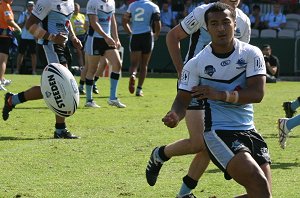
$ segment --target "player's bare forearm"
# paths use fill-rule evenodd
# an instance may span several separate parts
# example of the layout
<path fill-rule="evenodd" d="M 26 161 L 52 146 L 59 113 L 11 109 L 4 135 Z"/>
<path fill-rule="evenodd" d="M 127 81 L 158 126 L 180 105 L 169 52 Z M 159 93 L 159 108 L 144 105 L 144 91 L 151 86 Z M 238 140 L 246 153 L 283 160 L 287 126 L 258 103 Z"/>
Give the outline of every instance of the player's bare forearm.
<path fill-rule="evenodd" d="M 166 42 L 168 49 L 170 55 L 174 65 L 176 68 L 178 75 L 178 77 L 180 77 L 183 66 L 183 62 L 180 49 L 180 41 L 185 38 L 187 37 L 187 35 L 180 26 L 181 25 L 177 25 L 177 26 L 170 30 L 167 35 L 166 38 Z"/>

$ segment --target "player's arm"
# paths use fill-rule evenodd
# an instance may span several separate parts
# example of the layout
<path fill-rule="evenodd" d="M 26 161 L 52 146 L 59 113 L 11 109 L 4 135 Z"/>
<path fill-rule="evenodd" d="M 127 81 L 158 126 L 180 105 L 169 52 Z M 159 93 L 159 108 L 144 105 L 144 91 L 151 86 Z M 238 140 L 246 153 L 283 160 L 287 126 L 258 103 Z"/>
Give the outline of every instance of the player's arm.
<path fill-rule="evenodd" d="M 159 37 L 159 36 L 161 29 L 160 13 L 158 12 L 157 12 L 153 14 L 152 17 L 152 18 L 154 22 L 154 37 L 156 41 Z"/>
<path fill-rule="evenodd" d="M 65 43 L 67 39 L 65 35 L 59 34 L 55 35 L 50 33 L 41 27 L 39 24 L 41 22 L 39 18 L 38 18 L 32 14 L 31 14 L 27 21 L 26 22 L 25 26 L 28 31 L 36 38 L 39 39 L 43 39 L 47 40 L 52 41 L 57 44 L 61 45 L 65 45 Z"/>
<path fill-rule="evenodd" d="M 12 19 L 9 19 L 6 21 L 8 25 L 14 28 L 14 31 L 21 32 L 23 31 L 21 29 L 16 22 Z"/>
<path fill-rule="evenodd" d="M 76 49 L 82 49 L 82 47 L 83 47 L 81 42 L 77 37 L 75 34 L 72 24 L 71 22 L 68 28 L 69 32 L 69 37 L 73 45 Z"/>
<path fill-rule="evenodd" d="M 181 55 L 180 46 L 180 41 L 188 36 L 188 35 L 182 28 L 180 24 L 170 30 L 167 34 L 166 38 L 166 42 L 168 49 L 170 55 L 174 65 L 178 74 L 178 77 L 182 75 L 181 74 L 183 66 L 183 60 Z"/>
<path fill-rule="evenodd" d="M 171 109 L 165 116 L 162 120 L 166 126 L 172 128 L 176 127 L 181 120 L 185 117 L 186 111 L 187 108 L 191 100 L 191 93 L 183 90 L 179 90 L 173 103 Z"/>
<path fill-rule="evenodd" d="M 103 30 L 101 26 L 98 21 L 98 18 L 96 14 L 88 14 L 90 25 L 94 30 L 95 31 L 104 38 L 104 39 L 108 46 L 117 48 L 116 47 L 115 41 L 109 36 L 111 35 L 107 35 Z"/>
<path fill-rule="evenodd" d="M 112 37 L 114 40 L 116 44 L 116 48 L 119 49 L 121 45 L 118 34 L 117 25 L 115 17 L 115 14 L 112 15 L 111 24 L 111 31 Z"/>
<path fill-rule="evenodd" d="M 132 34 L 132 32 L 129 22 L 130 22 L 131 14 L 132 13 L 126 12 L 125 12 L 122 17 L 122 25 L 126 33 L 130 35 Z"/>

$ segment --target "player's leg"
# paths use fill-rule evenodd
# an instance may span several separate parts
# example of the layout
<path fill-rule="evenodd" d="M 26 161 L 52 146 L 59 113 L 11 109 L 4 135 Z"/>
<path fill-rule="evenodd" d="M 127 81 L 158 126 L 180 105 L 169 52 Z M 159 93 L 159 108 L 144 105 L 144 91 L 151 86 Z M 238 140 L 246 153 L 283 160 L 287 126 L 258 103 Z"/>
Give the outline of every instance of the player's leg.
<path fill-rule="evenodd" d="M 138 84 L 136 92 L 136 96 L 143 96 L 143 92 L 142 90 L 143 84 L 147 75 L 148 66 L 151 56 L 154 45 L 154 41 L 153 37 L 151 33 L 146 33 L 139 35 L 141 36 L 140 41 L 141 44 L 140 45 L 142 52 L 140 63 L 140 67 Z"/>
<path fill-rule="evenodd" d="M 93 92 L 95 94 L 99 94 L 99 91 L 97 85 L 97 81 L 98 81 L 100 76 L 103 76 L 103 73 L 105 69 L 108 64 L 108 63 L 105 57 L 101 56 L 100 59 L 100 61 L 97 69 L 95 75 L 94 79 Z"/>
<path fill-rule="evenodd" d="M 205 148 L 204 150 L 202 150 L 198 153 L 196 154 L 191 163 L 187 175 L 183 177 L 183 182 L 179 191 L 178 196 L 179 197 L 183 197 L 188 195 L 192 195 L 192 190 L 195 189 L 198 184 L 198 182 L 203 174 L 207 168 L 208 164 L 209 164 L 210 160 L 209 154 L 207 152 Z"/>
<path fill-rule="evenodd" d="M 41 91 L 40 86 L 34 86 L 28 89 L 28 90 L 17 93 L 18 94 L 8 93 L 6 94 L 4 100 L 4 106 L 2 112 L 2 116 L 4 120 L 8 120 L 10 112 L 12 111 L 15 106 L 21 103 L 23 103 L 29 100 L 35 100 L 42 99 L 43 97 Z M 51 60 L 57 62 L 58 60 L 53 57 L 57 57 L 55 52 L 52 50 L 53 46 L 50 48 L 46 46 L 45 49 L 42 45 L 38 45 L 37 48 L 38 53 L 40 57 L 41 64 L 46 66 Z M 48 56 L 45 55 L 46 51 L 49 53 Z M 51 58 L 49 59 L 46 58 Z"/>
<path fill-rule="evenodd" d="M 282 149 L 285 149 L 286 147 L 287 137 L 288 139 L 289 134 L 292 130 L 294 128 L 300 125 L 300 115 L 298 115 L 291 118 L 282 118 L 278 119 L 278 131 L 279 143 Z"/>
<path fill-rule="evenodd" d="M 121 61 L 119 53 L 117 49 L 109 49 L 105 51 L 104 56 L 111 64 L 112 66 L 112 71 L 110 75 L 110 96 L 108 100 L 108 104 L 112 106 L 115 106 L 119 108 L 125 108 L 126 106 L 126 105 L 121 103 L 117 96 L 117 89 L 119 81 L 121 70 Z"/>
<path fill-rule="evenodd" d="M 32 72 L 33 75 L 37 74 L 36 73 L 37 60 L 36 49 L 36 41 L 34 40 L 29 40 L 29 48 L 28 50 L 31 56 Z"/>
<path fill-rule="evenodd" d="M 271 175 L 269 167 L 266 163 L 271 163 L 267 145 L 261 136 L 254 130 L 230 131 L 224 131 L 220 130 L 216 131 L 209 131 L 204 133 L 204 137 L 208 151 L 213 162 L 217 166 L 224 172 L 224 175 L 227 180 L 233 179 L 240 184 L 245 187 L 247 193 L 247 197 L 271 197 Z"/>
<path fill-rule="evenodd" d="M 1 38 L 0 36 L 0 44 L 1 42 L 0 49 L 0 91 L 2 90 L 6 90 L 5 87 L 6 86 L 8 86 L 11 82 L 11 80 L 8 80 L 4 78 L 5 73 L 7 65 L 8 58 L 10 46 L 12 45 L 12 39 L 10 38 Z"/>
<path fill-rule="evenodd" d="M 79 91 L 80 95 L 84 95 L 87 93 L 84 91 L 84 87 L 86 75 L 88 68 L 88 60 L 86 52 L 85 54 L 85 64 L 81 70 L 79 85 Z"/>
<path fill-rule="evenodd" d="M 227 171 L 230 176 L 236 181 L 240 184 L 244 186 L 247 192 L 248 197 L 259 198 L 264 198 L 271 197 L 271 188 L 270 188 L 268 180 L 266 176 L 260 167 L 252 157 L 250 153 L 248 152 L 240 152 L 234 156 L 229 162 L 227 166 Z M 243 164 L 243 166 L 240 165 Z"/>
<path fill-rule="evenodd" d="M 86 59 L 88 64 L 87 66 L 86 79 L 85 77 L 86 89 L 86 102 L 85 106 L 87 107 L 98 108 L 101 107 L 95 103 L 92 96 L 92 91 L 94 83 L 94 78 L 100 59 L 100 55 L 90 55 L 88 54 Z"/>
<path fill-rule="evenodd" d="M 189 133 L 190 137 L 187 139 L 182 139 L 172 143 L 165 146 L 161 146 L 154 149 L 150 157 L 147 167 L 146 172 L 146 176 L 148 184 L 152 186 L 155 185 L 160 169 L 164 162 L 169 160 L 171 157 L 197 153 L 205 149 L 203 138 L 204 122 L 203 124 L 204 116 L 204 110 L 188 110 L 185 117 L 187 126 Z M 199 106 L 198 102 L 196 106 Z"/>
<path fill-rule="evenodd" d="M 130 46 L 130 64 L 131 64 L 129 68 L 129 77 L 130 75 L 128 89 L 131 94 L 133 94 L 135 91 L 135 86 L 136 76 L 140 62 L 141 62 L 141 57 L 142 55 L 140 43 L 142 42 L 140 39 L 140 35 L 132 35 L 130 39 L 129 48 Z"/>
<path fill-rule="evenodd" d="M 287 118 L 292 118 L 296 112 L 296 110 L 300 105 L 300 97 L 298 97 L 298 98 L 292 101 L 284 102 L 282 106 L 283 106 L 285 113 Z"/>

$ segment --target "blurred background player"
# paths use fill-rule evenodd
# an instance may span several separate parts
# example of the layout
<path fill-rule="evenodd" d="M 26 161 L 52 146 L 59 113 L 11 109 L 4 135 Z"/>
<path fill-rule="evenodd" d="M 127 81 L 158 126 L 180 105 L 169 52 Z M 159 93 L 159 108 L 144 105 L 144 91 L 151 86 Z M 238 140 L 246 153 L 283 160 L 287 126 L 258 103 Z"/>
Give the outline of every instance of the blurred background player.
<path fill-rule="evenodd" d="M 147 75 L 148 65 L 152 52 L 154 45 L 154 40 L 157 40 L 160 33 L 161 26 L 160 17 L 160 11 L 158 6 L 149 0 L 140 0 L 134 2 L 130 4 L 128 9 L 123 16 L 122 22 L 124 29 L 130 36 L 130 57 L 131 65 L 129 69 L 130 78 L 129 81 L 129 92 L 134 94 L 135 90 L 135 86 L 136 74 L 139 67 L 139 76 L 138 83 L 136 91 L 136 96 L 143 96 L 143 92 L 142 90 L 143 84 Z M 152 23 L 154 23 L 154 29 L 152 33 Z"/>
<path fill-rule="evenodd" d="M 85 46 L 85 52 L 87 55 L 87 71 L 85 83 L 86 83 L 86 107 L 99 108 L 100 106 L 96 104 L 92 97 L 92 89 L 94 82 L 94 77 L 100 61 L 102 55 L 111 63 L 112 67 L 112 71 L 110 75 L 110 96 L 107 102 L 109 105 L 118 107 L 119 108 L 124 108 L 127 106 L 121 103 L 117 96 L 117 89 L 119 81 L 121 70 L 121 59 L 118 50 L 121 45 L 119 40 L 116 21 L 114 13 L 115 13 L 115 4 L 114 0 L 98 1 L 100 0 L 89 0 L 87 4 L 87 14 L 89 18 L 89 26 L 88 35 Z"/>
<path fill-rule="evenodd" d="M 5 86 L 8 86 L 11 82 L 12 81 L 4 78 L 9 54 L 9 51 L 13 44 L 14 34 L 15 31 L 17 35 L 18 33 L 19 35 L 22 31 L 21 29 L 14 20 L 14 15 L 12 10 L 11 7 L 13 0 L 4 0 L 0 1 L 0 90 L 6 90 Z"/>
<path fill-rule="evenodd" d="M 68 37 L 72 40 L 74 47 L 81 49 L 82 47 L 81 43 L 74 33 L 70 21 L 70 17 L 74 10 L 74 0 L 60 0 L 56 1 L 42 0 L 38 0 L 30 16 L 25 25 L 27 30 L 38 39 L 37 52 L 42 65 L 45 66 L 51 63 L 59 63 L 67 67 L 71 62 L 71 55 L 67 45 Z M 32 100 L 43 99 L 40 86 L 34 86 L 29 89 L 16 94 L 6 93 L 4 100 L 4 106 L 2 112 L 2 116 L 5 121 L 9 118 L 10 113 L 16 105 Z M 55 125 L 54 138 L 61 139 L 61 138 L 70 139 L 76 139 L 80 137 L 72 134 L 66 127 L 65 118 L 56 115 L 56 121 Z M 41 22 L 43 26 L 40 26 Z"/>
<path fill-rule="evenodd" d="M 20 73 L 21 65 L 23 64 L 24 56 L 25 54 L 26 56 L 26 52 L 30 53 L 31 59 L 32 71 L 31 71 L 34 76 L 36 73 L 37 58 L 36 53 L 36 41 L 33 35 L 28 32 L 25 27 L 25 24 L 27 20 L 31 14 L 32 11 L 34 6 L 34 2 L 33 1 L 29 1 L 26 6 L 27 10 L 23 12 L 20 16 L 18 20 L 18 25 L 22 28 L 22 32 L 18 48 L 17 64 L 16 71 L 14 71 L 14 74 L 18 74 Z"/>

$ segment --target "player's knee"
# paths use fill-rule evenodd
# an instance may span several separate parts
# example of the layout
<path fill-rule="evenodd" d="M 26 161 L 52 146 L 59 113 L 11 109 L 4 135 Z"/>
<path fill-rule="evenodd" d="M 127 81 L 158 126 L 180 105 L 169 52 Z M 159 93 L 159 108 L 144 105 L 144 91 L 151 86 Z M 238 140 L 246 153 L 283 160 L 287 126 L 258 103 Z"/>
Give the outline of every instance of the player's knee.
<path fill-rule="evenodd" d="M 254 173 L 253 171 L 250 177 L 248 177 L 245 187 L 253 193 L 251 194 L 256 194 L 258 198 L 259 197 L 271 197 L 271 192 L 268 180 L 267 179 L 262 171 L 255 171 Z"/>

